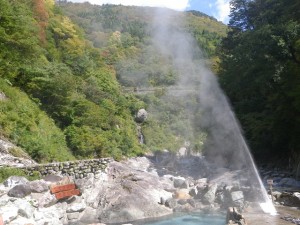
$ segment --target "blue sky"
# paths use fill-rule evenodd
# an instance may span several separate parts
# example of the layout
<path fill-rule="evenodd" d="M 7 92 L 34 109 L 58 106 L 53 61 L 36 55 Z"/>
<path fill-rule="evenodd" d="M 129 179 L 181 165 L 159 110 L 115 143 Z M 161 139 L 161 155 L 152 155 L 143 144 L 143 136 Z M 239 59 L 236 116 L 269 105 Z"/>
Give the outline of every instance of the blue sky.
<path fill-rule="evenodd" d="M 207 14 L 208 15 L 212 16 L 225 23 L 228 23 L 229 18 L 228 17 L 230 11 L 229 2 L 231 1 L 227 0 L 189 0 L 189 7 L 187 8 L 188 10 L 191 9 L 195 10 L 200 11 Z"/>
<path fill-rule="evenodd" d="M 108 3 L 111 4 L 134 5 L 139 6 L 152 6 L 165 7 L 177 10 L 197 10 L 206 14 L 214 17 L 220 21 L 224 23 L 228 23 L 229 5 L 229 0 L 67 0 L 74 2 L 84 2 L 88 1 L 93 4 L 98 4 L 100 5 Z"/>

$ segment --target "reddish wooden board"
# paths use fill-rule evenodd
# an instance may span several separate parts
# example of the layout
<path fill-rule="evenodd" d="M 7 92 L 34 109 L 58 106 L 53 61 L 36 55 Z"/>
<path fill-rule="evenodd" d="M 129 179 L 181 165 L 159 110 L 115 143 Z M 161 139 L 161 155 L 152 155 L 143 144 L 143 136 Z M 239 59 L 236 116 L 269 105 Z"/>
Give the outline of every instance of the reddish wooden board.
<path fill-rule="evenodd" d="M 72 189 L 74 190 L 69 190 L 56 193 L 55 194 L 56 199 L 59 199 L 57 200 L 73 196 L 74 195 L 79 195 L 80 193 L 81 192 L 77 189 Z"/>
<path fill-rule="evenodd" d="M 60 185 L 54 186 L 50 188 L 51 193 L 54 194 L 56 193 L 65 191 L 72 190 L 76 188 L 75 185 L 76 184 L 68 184 L 64 185 Z"/>

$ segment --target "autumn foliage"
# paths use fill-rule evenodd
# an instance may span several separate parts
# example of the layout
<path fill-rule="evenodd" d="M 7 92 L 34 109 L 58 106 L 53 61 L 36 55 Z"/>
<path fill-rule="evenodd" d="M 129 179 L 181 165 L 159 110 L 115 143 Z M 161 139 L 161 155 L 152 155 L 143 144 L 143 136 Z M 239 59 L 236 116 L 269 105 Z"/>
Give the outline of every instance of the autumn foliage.
<path fill-rule="evenodd" d="M 38 23 L 39 27 L 39 35 L 41 43 L 45 44 L 44 43 L 46 42 L 46 28 L 48 24 L 49 16 L 45 5 L 45 1 L 43 0 L 33 0 L 33 4 L 34 16 Z"/>

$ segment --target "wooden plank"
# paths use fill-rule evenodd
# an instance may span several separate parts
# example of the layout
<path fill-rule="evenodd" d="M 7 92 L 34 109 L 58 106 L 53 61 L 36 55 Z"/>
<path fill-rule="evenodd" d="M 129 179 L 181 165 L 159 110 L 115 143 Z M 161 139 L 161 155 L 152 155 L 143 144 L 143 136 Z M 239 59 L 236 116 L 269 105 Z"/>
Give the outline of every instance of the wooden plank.
<path fill-rule="evenodd" d="M 51 187 L 50 190 L 52 194 L 59 192 L 65 191 L 72 190 L 76 188 L 74 183 L 70 184 L 62 185 L 56 185 Z"/>
<path fill-rule="evenodd" d="M 74 190 L 70 190 L 56 193 L 55 194 L 56 199 L 59 199 L 57 200 L 69 197 L 76 195 L 79 195 L 80 193 L 81 192 L 77 189 L 72 189 Z"/>

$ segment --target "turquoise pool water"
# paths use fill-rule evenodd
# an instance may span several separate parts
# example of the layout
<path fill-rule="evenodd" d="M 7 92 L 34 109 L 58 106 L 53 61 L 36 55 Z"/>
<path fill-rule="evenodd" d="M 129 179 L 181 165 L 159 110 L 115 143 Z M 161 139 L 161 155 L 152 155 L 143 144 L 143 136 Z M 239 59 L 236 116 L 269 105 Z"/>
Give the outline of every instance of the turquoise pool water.
<path fill-rule="evenodd" d="M 142 224 L 145 225 L 225 225 L 225 217 L 214 215 L 205 215 L 193 214 L 191 215 L 184 215 L 178 216 L 180 215 L 171 218 L 161 219 L 163 220 L 152 222 L 146 222 Z"/>

